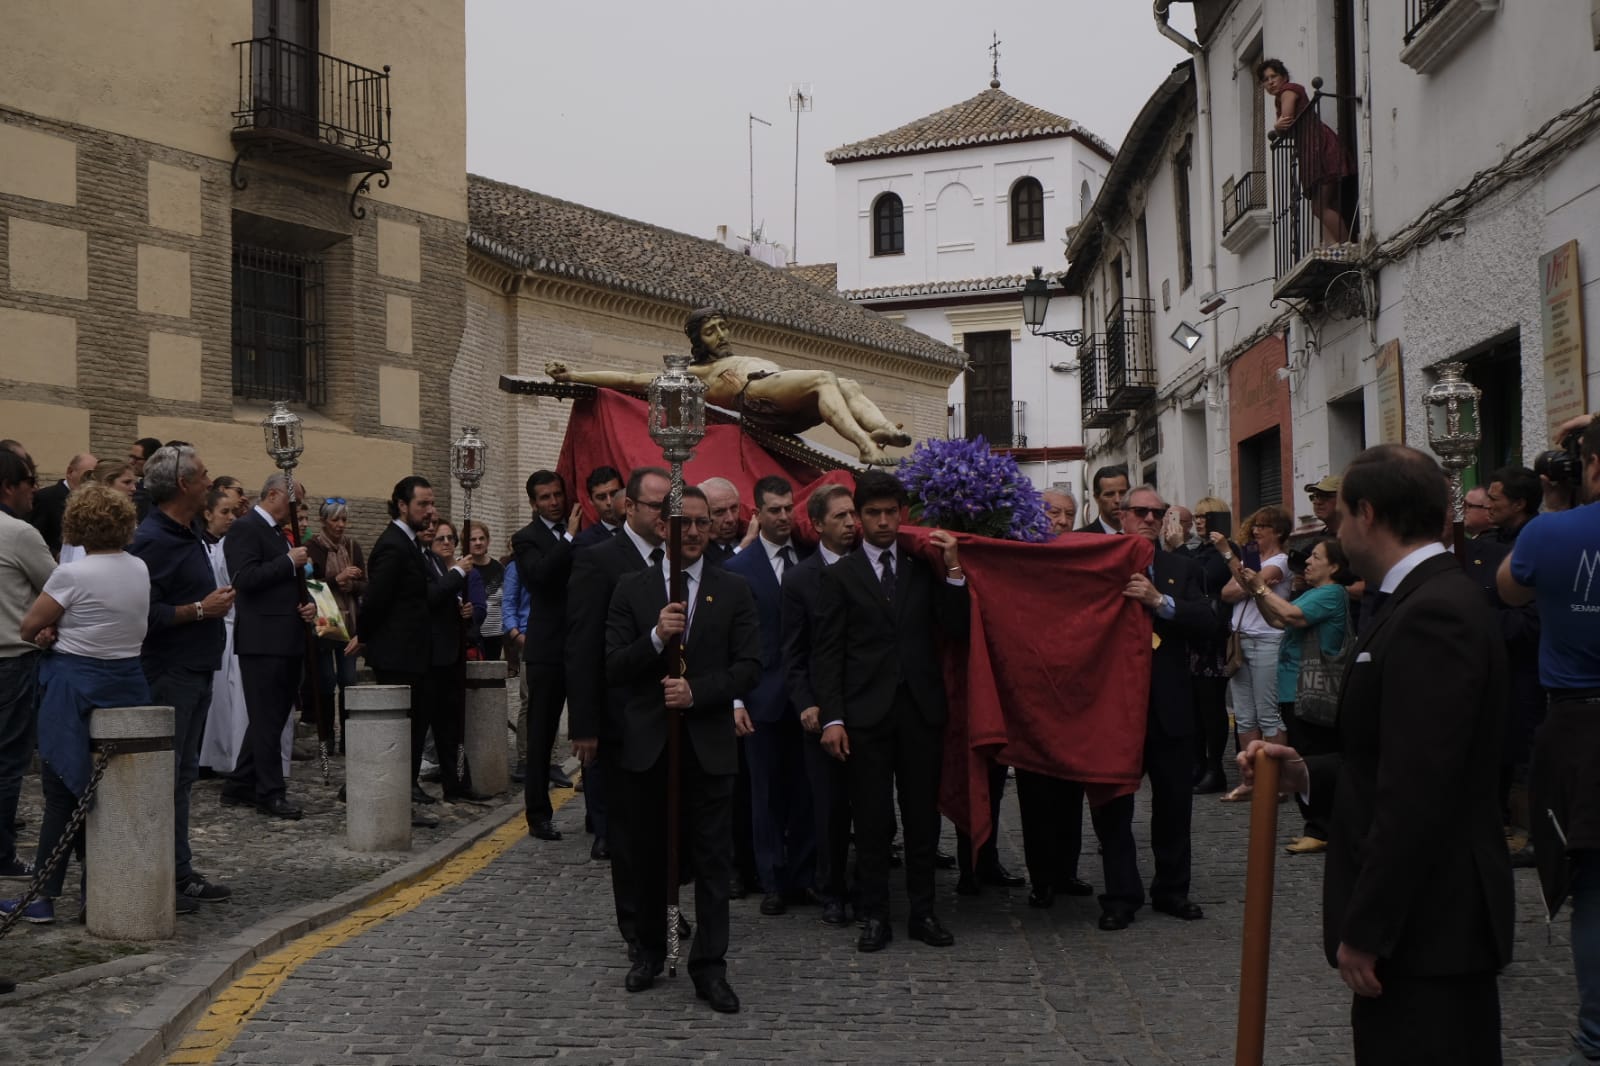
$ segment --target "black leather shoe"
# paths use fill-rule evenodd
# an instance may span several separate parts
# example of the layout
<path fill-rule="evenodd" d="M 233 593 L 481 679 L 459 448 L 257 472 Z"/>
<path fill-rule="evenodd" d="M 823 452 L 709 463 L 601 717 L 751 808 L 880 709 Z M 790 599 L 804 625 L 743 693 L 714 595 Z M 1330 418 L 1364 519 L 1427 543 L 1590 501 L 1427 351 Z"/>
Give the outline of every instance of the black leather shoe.
<path fill-rule="evenodd" d="M 998 862 L 990 867 L 980 868 L 977 875 L 981 883 L 999 887 L 1012 888 L 1021 887 L 1027 883 L 1025 878 L 1013 874 Z"/>
<path fill-rule="evenodd" d="M 596 837 L 591 846 L 590 856 L 593 861 L 610 861 L 610 856 L 609 849 L 604 839 Z"/>
<path fill-rule="evenodd" d="M 558 841 L 562 839 L 562 834 L 554 828 L 552 823 L 547 820 L 529 825 L 529 835 L 542 840 L 551 841 Z"/>
<path fill-rule="evenodd" d="M 760 914 L 767 916 L 778 916 L 787 913 L 787 906 L 782 895 L 778 893 L 769 893 L 763 896 L 760 906 Z"/>
<path fill-rule="evenodd" d="M 822 913 L 822 923 L 832 926 L 842 926 L 848 924 L 849 920 L 843 903 L 836 900 L 824 901 Z"/>
<path fill-rule="evenodd" d="M 1103 931 L 1117 931 L 1125 929 L 1134 921 L 1134 914 L 1130 911 L 1119 909 L 1105 909 L 1098 920 L 1098 928 Z"/>
<path fill-rule="evenodd" d="M 981 894 L 981 884 L 977 876 L 969 872 L 963 871 L 959 876 L 956 888 L 957 894 L 963 896 L 977 896 Z"/>
<path fill-rule="evenodd" d="M 955 941 L 954 935 L 944 928 L 935 916 L 928 915 L 923 917 L 913 917 L 908 924 L 908 935 L 911 939 L 918 940 L 930 946 L 945 947 L 953 945 Z"/>
<path fill-rule="evenodd" d="M 267 815 L 288 820 L 300 820 L 303 815 L 302 810 L 288 801 L 285 797 L 277 797 L 260 805 L 260 810 Z"/>
<path fill-rule="evenodd" d="M 1078 897 L 1086 897 L 1094 894 L 1094 886 L 1087 881 L 1074 877 L 1058 883 L 1053 887 L 1056 893 L 1062 895 Z"/>
<path fill-rule="evenodd" d="M 525 763 L 519 761 L 514 768 L 510 771 L 510 780 L 514 783 L 521 784 L 525 782 L 526 774 Z"/>
<path fill-rule="evenodd" d="M 439 800 L 425 790 L 418 784 L 414 784 L 412 794 L 412 800 L 414 803 L 429 804 L 435 804 Z"/>
<path fill-rule="evenodd" d="M 1225 777 L 1220 766 L 1213 766 L 1205 771 L 1203 775 L 1193 785 L 1192 793 L 1198 795 L 1220 793 L 1226 790 L 1227 786 Z"/>
<path fill-rule="evenodd" d="M 1029 907 L 1036 909 L 1048 909 L 1054 906 L 1055 898 L 1055 889 L 1048 885 L 1031 888 L 1027 902 Z"/>
<path fill-rule="evenodd" d="M 956 857 L 940 851 L 936 851 L 935 863 L 936 869 L 954 869 L 957 865 L 957 861 Z"/>
<path fill-rule="evenodd" d="M 697 997 L 708 1002 L 712 1009 L 720 1013 L 736 1013 L 740 1011 L 740 1001 L 724 977 L 713 977 L 694 982 Z"/>
<path fill-rule="evenodd" d="M 859 952 L 877 952 L 886 947 L 892 940 L 892 931 L 887 920 L 869 917 L 864 923 L 857 945 Z"/>
<path fill-rule="evenodd" d="M 662 964 L 643 958 L 638 958 L 632 965 L 626 975 L 624 984 L 627 991 L 633 993 L 645 991 L 652 987 L 656 976 L 662 972 Z"/>
<path fill-rule="evenodd" d="M 548 782 L 550 787 L 564 789 L 573 787 L 573 782 L 558 764 L 550 764 L 548 768 Z"/>
<path fill-rule="evenodd" d="M 1152 905 L 1154 909 L 1185 921 L 1201 920 L 1204 916 L 1202 908 L 1185 897 L 1167 899 L 1152 900 Z"/>
<path fill-rule="evenodd" d="M 734 875 L 729 882 L 728 892 L 730 900 L 736 900 L 745 898 L 746 894 L 746 887 L 744 881 L 738 875 Z"/>

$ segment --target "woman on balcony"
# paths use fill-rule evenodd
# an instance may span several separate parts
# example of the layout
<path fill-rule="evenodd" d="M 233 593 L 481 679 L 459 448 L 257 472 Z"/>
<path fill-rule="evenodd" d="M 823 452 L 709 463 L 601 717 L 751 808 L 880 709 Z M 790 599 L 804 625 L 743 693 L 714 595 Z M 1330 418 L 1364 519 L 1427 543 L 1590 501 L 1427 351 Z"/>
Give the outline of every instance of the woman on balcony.
<path fill-rule="evenodd" d="M 1341 210 L 1340 190 L 1344 178 L 1354 172 L 1347 153 L 1336 132 L 1320 120 L 1317 113 L 1305 114 L 1311 103 L 1311 96 L 1303 86 L 1290 80 L 1289 72 L 1280 60 L 1267 58 L 1256 65 L 1256 76 L 1267 94 L 1274 99 L 1276 115 L 1274 126 L 1279 135 L 1293 137 L 1301 193 L 1311 204 L 1322 226 L 1325 244 L 1337 244 L 1346 240 L 1346 226 Z"/>

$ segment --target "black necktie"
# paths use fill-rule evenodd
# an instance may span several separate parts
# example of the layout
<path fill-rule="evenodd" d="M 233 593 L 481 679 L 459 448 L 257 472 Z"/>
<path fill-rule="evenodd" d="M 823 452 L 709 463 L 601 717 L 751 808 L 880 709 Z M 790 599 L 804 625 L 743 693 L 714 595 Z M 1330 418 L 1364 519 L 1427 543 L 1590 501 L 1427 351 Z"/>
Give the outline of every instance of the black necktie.
<path fill-rule="evenodd" d="M 617 536 L 621 532 L 622 526 L 618 525 L 610 528 L 608 531 L 611 536 Z"/>
<path fill-rule="evenodd" d="M 885 550 L 880 555 L 881 574 L 880 582 L 883 593 L 887 601 L 892 604 L 894 600 L 895 586 L 895 576 L 892 552 Z"/>
<path fill-rule="evenodd" d="M 777 576 L 781 582 L 784 575 L 793 562 L 792 548 L 788 545 L 784 545 L 780 549 L 777 555 L 781 562 L 777 572 Z"/>
<path fill-rule="evenodd" d="M 649 561 L 652 568 L 660 569 L 664 556 L 664 550 L 658 546 L 652 550 L 649 557 Z"/>
<path fill-rule="evenodd" d="M 1379 591 L 1367 594 L 1362 601 L 1359 628 L 1359 635 L 1363 635 L 1371 628 L 1391 594 Z"/>

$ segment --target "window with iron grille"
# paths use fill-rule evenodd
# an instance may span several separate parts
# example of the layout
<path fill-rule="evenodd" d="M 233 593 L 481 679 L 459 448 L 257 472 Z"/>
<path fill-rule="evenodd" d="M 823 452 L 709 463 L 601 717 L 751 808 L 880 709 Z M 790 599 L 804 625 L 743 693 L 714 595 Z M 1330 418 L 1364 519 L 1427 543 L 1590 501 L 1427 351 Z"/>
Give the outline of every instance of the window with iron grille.
<path fill-rule="evenodd" d="M 1044 210 L 1042 185 L 1035 177 L 1023 177 L 1013 185 L 1010 193 L 1011 239 L 1013 243 L 1040 241 L 1044 240 Z"/>
<path fill-rule="evenodd" d="M 1188 289 L 1193 282 L 1193 252 L 1189 182 L 1191 166 L 1191 157 L 1187 138 L 1184 146 L 1174 159 L 1173 171 L 1179 258 L 1178 269 L 1180 292 Z"/>
<path fill-rule="evenodd" d="M 323 308 L 322 265 L 319 258 L 237 243 L 234 248 L 232 320 L 233 328 L 233 394 L 242 399 L 295 401 L 318 406 L 326 400 L 323 369 Z"/>
<path fill-rule="evenodd" d="M 904 233 L 903 204 L 901 198 L 893 193 L 883 193 L 875 200 L 872 207 L 873 231 L 873 256 L 904 254 Z"/>

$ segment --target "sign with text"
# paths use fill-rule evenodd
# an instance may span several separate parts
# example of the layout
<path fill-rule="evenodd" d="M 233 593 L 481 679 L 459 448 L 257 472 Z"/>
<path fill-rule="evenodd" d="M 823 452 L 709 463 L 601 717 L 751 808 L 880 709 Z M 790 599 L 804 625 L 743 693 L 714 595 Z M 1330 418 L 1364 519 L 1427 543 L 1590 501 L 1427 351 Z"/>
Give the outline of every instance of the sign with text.
<path fill-rule="evenodd" d="M 1572 240 L 1540 258 L 1541 308 L 1548 447 L 1556 447 L 1555 430 L 1561 423 L 1586 412 L 1585 361 L 1578 241 Z"/>
<path fill-rule="evenodd" d="M 1381 346 L 1376 356 L 1376 378 L 1378 413 L 1378 443 L 1405 444 L 1405 420 L 1403 374 L 1399 340 L 1392 340 Z"/>

